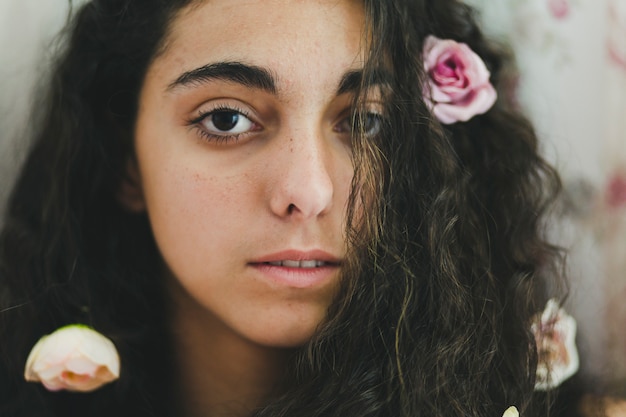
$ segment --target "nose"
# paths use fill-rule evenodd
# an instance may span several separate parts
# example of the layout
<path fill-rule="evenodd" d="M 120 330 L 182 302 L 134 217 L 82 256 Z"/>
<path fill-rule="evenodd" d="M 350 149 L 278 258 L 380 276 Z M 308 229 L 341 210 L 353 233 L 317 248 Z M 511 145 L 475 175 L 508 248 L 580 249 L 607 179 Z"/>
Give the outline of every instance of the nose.
<path fill-rule="evenodd" d="M 270 197 L 270 209 L 277 216 L 288 219 L 301 220 L 322 216 L 328 212 L 332 206 L 335 189 L 332 176 L 332 150 L 321 134 L 304 133 L 300 130 L 297 134 L 288 137 L 279 152 L 280 156 L 273 163 L 276 168 L 273 172 L 275 177 Z"/>

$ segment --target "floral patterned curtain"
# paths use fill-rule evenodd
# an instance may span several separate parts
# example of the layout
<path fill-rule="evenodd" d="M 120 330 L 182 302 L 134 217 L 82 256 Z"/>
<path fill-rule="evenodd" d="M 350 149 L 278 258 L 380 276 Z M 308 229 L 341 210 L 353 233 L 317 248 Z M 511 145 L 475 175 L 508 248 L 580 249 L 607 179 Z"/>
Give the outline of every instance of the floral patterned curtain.
<path fill-rule="evenodd" d="M 572 283 L 567 307 L 579 322 L 578 343 L 582 358 L 581 373 L 590 385 L 607 385 L 626 396 L 626 0 L 466 0 L 479 9 L 486 29 L 496 39 L 506 41 L 516 52 L 520 74 L 518 89 L 519 101 L 535 123 L 544 146 L 544 155 L 557 166 L 563 177 L 565 188 L 558 224 L 553 225 L 559 243 L 570 249 L 568 268 Z"/>

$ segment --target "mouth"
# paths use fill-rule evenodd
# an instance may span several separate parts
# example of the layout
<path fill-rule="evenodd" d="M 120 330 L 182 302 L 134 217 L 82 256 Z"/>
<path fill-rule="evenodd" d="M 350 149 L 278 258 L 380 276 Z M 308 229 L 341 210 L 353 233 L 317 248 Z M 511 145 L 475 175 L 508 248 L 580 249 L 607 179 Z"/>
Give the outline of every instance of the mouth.
<path fill-rule="evenodd" d="M 280 267 L 294 268 L 309 269 L 317 268 L 329 266 L 338 266 L 338 263 L 319 260 L 282 260 L 280 261 L 262 262 L 262 264 Z"/>
<path fill-rule="evenodd" d="M 335 256 L 328 252 L 321 250 L 302 251 L 298 250 L 286 250 L 267 255 L 253 260 L 249 265 L 255 269 L 261 276 L 275 284 L 292 288 L 318 288 L 325 287 L 334 281 L 341 266 L 341 258 Z"/>
<path fill-rule="evenodd" d="M 275 267 L 294 268 L 308 269 L 326 267 L 335 267 L 340 266 L 341 260 L 340 258 L 322 250 L 312 250 L 308 251 L 292 250 L 287 250 L 271 254 L 252 260 L 251 264 L 271 266 Z"/>

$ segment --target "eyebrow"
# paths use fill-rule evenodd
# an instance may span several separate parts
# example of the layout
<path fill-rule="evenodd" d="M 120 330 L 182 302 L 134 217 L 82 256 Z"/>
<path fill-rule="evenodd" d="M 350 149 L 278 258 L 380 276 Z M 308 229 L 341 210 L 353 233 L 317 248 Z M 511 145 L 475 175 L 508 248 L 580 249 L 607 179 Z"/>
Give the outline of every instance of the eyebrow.
<path fill-rule="evenodd" d="M 277 93 L 277 84 L 276 77 L 268 70 L 264 68 L 239 62 L 220 62 L 210 64 L 184 73 L 168 86 L 168 90 L 172 90 L 178 87 L 182 87 L 205 83 L 214 80 L 220 80 L 234 83 L 242 85 L 246 87 L 262 90 L 273 94 Z"/>
<path fill-rule="evenodd" d="M 359 88 L 363 87 L 363 82 L 364 74 L 363 70 L 355 70 L 345 73 L 339 84 L 337 95 L 358 91 Z M 369 81 L 366 85 L 371 86 L 383 84 L 389 84 L 391 77 L 387 72 L 379 70 L 374 70 L 369 77 Z"/>
<path fill-rule="evenodd" d="M 179 87 L 185 87 L 205 83 L 214 80 L 220 80 L 235 83 L 251 88 L 262 90 L 272 94 L 277 94 L 277 78 L 272 72 L 265 68 L 238 62 L 216 62 L 186 72 L 181 75 L 168 86 L 167 90 L 173 90 Z M 362 85 L 364 74 L 362 69 L 347 71 L 343 76 L 339 84 L 337 95 L 353 92 L 357 91 Z M 374 71 L 371 76 L 370 85 L 381 84 L 388 83 L 389 75 L 381 71 Z"/>
<path fill-rule="evenodd" d="M 342 78 L 339 84 L 337 95 L 343 94 L 356 91 L 360 87 L 363 77 L 363 70 L 354 70 L 346 73 Z"/>

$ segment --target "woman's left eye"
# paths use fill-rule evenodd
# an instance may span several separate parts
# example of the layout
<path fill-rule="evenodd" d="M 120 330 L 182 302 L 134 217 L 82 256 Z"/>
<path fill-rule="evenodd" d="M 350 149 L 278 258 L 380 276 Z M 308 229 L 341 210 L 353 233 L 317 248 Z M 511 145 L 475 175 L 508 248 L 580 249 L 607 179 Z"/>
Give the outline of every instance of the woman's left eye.
<path fill-rule="evenodd" d="M 260 127 L 254 122 L 242 111 L 236 109 L 226 108 L 219 108 L 203 114 L 196 119 L 191 121 L 191 124 L 195 126 L 199 129 L 201 136 L 221 142 L 238 139 L 240 135 L 260 129 Z"/>
<path fill-rule="evenodd" d="M 335 129 L 337 131 L 341 133 L 347 133 L 356 134 L 362 131 L 367 137 L 372 137 L 378 134 L 382 128 L 383 120 L 383 116 L 377 113 L 371 112 L 363 114 L 351 115 L 340 122 Z"/>

